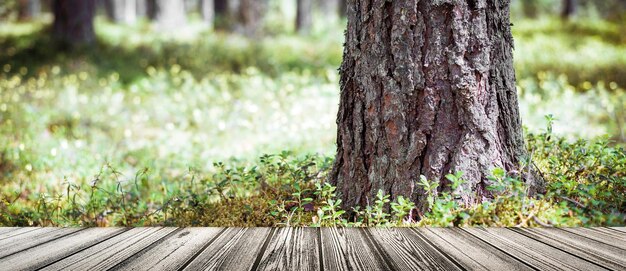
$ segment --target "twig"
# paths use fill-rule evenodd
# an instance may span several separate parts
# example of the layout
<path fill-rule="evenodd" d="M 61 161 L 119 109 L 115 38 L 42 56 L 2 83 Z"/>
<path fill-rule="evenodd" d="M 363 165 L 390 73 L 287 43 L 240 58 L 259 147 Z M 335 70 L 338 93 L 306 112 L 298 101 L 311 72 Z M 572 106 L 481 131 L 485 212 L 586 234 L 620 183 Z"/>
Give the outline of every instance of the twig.
<path fill-rule="evenodd" d="M 548 228 L 554 227 L 550 224 L 546 223 L 543 222 L 535 216 L 532 217 L 534 221 L 535 222 L 541 226 L 544 227 L 550 227 Z"/>
<path fill-rule="evenodd" d="M 582 208 L 586 210 L 590 209 L 589 208 L 581 203 L 573 199 L 563 196 L 561 196 L 561 198 L 569 202 L 574 204 L 575 205 L 580 208 Z"/>

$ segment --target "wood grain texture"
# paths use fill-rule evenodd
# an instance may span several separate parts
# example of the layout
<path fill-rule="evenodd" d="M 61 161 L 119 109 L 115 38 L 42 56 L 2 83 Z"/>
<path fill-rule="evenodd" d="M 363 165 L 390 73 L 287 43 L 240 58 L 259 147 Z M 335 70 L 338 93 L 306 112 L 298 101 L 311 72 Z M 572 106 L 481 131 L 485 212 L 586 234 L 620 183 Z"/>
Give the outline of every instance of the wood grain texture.
<path fill-rule="evenodd" d="M 620 228 L 530 228 L 320 228 L 94 228 L 4 228 L 0 235 L 0 270 L 288 270 L 507 270 L 626 270 L 625 232 Z"/>
<path fill-rule="evenodd" d="M 465 228 L 464 230 L 497 248 L 539 270 L 606 270 L 606 269 L 580 258 L 559 250 L 557 250 L 550 246 L 505 228 Z"/>
<path fill-rule="evenodd" d="M 502 252 L 498 249 L 480 240 L 466 232 L 457 228 L 419 228 L 415 231 L 422 235 L 436 246 L 453 258 L 466 269 L 471 270 L 532 270 L 532 268 Z"/>
<path fill-rule="evenodd" d="M 38 245 L 45 243 L 81 230 L 81 228 L 53 228 L 38 228 L 34 230 L 2 240 L 0 242 L 0 259 Z"/>
<path fill-rule="evenodd" d="M 610 245 L 626 250 L 626 234 L 619 233 L 608 230 L 603 230 L 595 228 L 561 228 L 568 232 L 576 234 Z"/>
<path fill-rule="evenodd" d="M 316 228 L 278 228 L 274 234 L 264 253 L 257 270 L 319 270 L 320 266 L 319 255 L 320 257 L 318 234 L 320 229 Z"/>
<path fill-rule="evenodd" d="M 18 228 L 15 230 L 5 232 L 0 234 L 0 241 L 19 235 L 29 232 L 37 230 L 42 228 L 32 227 L 21 227 L 23 228 Z"/>
<path fill-rule="evenodd" d="M 384 259 L 373 244 L 364 233 L 364 230 L 357 228 L 321 228 L 322 253 L 323 265 L 324 270 L 388 270 L 391 268 L 386 264 Z"/>
<path fill-rule="evenodd" d="M 0 269 L 5 270 L 34 270 L 38 269 L 83 250 L 100 242 L 121 233 L 127 229 L 122 228 L 91 228 L 76 232 L 47 243 L 33 247 L 16 254 L 6 257 L 1 260 L 2 264 Z"/>
<path fill-rule="evenodd" d="M 206 243 L 210 242 L 214 238 L 224 229 L 221 228 L 185 228 L 174 234 L 164 240 L 154 247 L 142 253 L 128 259 L 119 265 L 115 266 L 114 270 L 176 270 L 184 263 L 200 251 Z"/>
<path fill-rule="evenodd" d="M 176 228 L 134 228 L 125 232 L 80 252 L 63 259 L 42 269 L 43 270 L 88 270 L 92 271 L 101 270 L 107 270 L 112 267 L 137 253 L 162 238 L 176 230 Z"/>
<path fill-rule="evenodd" d="M 414 231 L 408 228 L 372 228 L 367 230 L 378 245 L 382 248 L 384 256 L 389 258 L 395 269 L 400 270 L 460 270 L 460 268 L 431 245 Z"/>
<path fill-rule="evenodd" d="M 3 234 L 6 234 L 12 231 L 14 231 L 20 229 L 19 227 L 0 227 L 0 239 L 2 238 Z"/>
<path fill-rule="evenodd" d="M 626 251 L 617 248 L 603 243 L 555 228 L 530 228 L 524 229 L 520 228 L 512 229 L 520 233 L 559 249 L 563 250 L 569 253 L 588 260 L 607 268 L 617 270 L 626 270 Z"/>
<path fill-rule="evenodd" d="M 227 228 L 224 232 L 186 266 L 185 270 L 250 270 L 254 263 L 259 253 L 262 253 L 261 248 L 271 231 L 271 228 Z"/>
<path fill-rule="evenodd" d="M 610 229 L 621 232 L 626 233 L 626 227 L 611 227 L 608 229 Z"/>

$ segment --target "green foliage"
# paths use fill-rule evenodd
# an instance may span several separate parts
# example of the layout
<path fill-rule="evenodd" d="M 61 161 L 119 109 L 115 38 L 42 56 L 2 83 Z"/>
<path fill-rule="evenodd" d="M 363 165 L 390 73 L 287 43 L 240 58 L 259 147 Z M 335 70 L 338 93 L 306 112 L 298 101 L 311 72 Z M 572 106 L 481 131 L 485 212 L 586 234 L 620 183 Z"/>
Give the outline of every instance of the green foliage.
<path fill-rule="evenodd" d="M 336 226 L 493 225 L 497 226 L 576 225 L 624 225 L 625 151 L 618 146 L 626 141 L 626 95 L 623 86 L 624 41 L 620 24 L 586 21 L 562 26 L 557 20 L 515 22 L 516 62 L 522 119 L 530 132 L 526 137 L 533 161 L 548 184 L 546 196 L 530 198 L 521 179 L 495 168 L 489 188 L 495 199 L 478 203 L 468 202 L 460 196 L 469 188 L 459 172 L 448 174 L 444 183 L 424 178 L 415 181 L 425 193 L 424 211 L 402 196 L 392 198 L 381 190 L 370 205 L 344 211 L 334 186 L 324 182 L 333 159 L 324 155 L 333 153 L 337 101 L 339 96 L 337 67 L 341 60 L 341 33 L 319 31 L 314 37 L 295 37 L 282 33 L 254 42 L 238 36 L 215 33 L 180 40 L 158 35 L 141 24 L 128 29 L 97 20 L 98 46 L 70 52 L 57 50 L 42 32 L 48 23 L 1 23 L 0 40 L 0 225 L 111 226 L 167 225 L 190 226 Z M 546 114 L 553 113 L 545 133 L 535 134 L 543 128 Z M 596 137 L 608 133 L 611 139 L 571 140 Z M 257 158 L 262 153 L 278 153 Z M 294 152 L 278 152 L 287 148 Z"/>

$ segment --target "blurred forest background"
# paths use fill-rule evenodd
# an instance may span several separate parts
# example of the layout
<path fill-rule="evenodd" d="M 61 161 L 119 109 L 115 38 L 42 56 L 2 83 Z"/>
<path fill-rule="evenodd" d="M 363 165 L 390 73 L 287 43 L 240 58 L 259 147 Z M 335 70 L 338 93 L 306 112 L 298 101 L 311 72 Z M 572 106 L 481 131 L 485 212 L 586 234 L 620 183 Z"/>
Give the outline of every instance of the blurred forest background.
<path fill-rule="evenodd" d="M 322 179 L 335 153 L 336 119 L 339 97 L 338 68 L 341 62 L 346 3 L 340 0 L 2 0 L 0 8 L 0 225 L 130 225 L 163 224 L 219 225 L 274 225 L 285 221 L 293 207 L 307 212 L 308 204 L 322 196 L 310 185 L 297 182 Z M 604 142 L 598 152 L 620 162 L 610 177 L 624 182 L 626 123 L 626 0 L 512 0 L 511 13 L 515 43 L 514 58 L 523 124 L 529 134 L 543 134 L 542 145 L 552 136 L 569 143 L 581 139 Z M 550 145 L 543 145 L 536 155 L 547 171 L 564 171 L 559 182 L 571 181 L 575 190 L 582 183 L 579 164 L 550 164 Z M 286 179 L 287 191 L 265 192 L 264 184 Z M 581 143 L 575 147 L 586 164 L 594 148 Z M 588 194 L 568 195 L 569 203 L 590 206 L 596 203 L 584 201 Z M 623 197 L 606 199 L 618 214 L 626 208 Z M 237 211 L 216 203 L 241 198 L 245 199 L 231 203 Z M 260 191 L 270 194 L 257 202 L 254 198 Z M 315 199 L 302 200 L 308 192 Z M 612 218 L 603 218 L 595 222 L 606 223 Z"/>

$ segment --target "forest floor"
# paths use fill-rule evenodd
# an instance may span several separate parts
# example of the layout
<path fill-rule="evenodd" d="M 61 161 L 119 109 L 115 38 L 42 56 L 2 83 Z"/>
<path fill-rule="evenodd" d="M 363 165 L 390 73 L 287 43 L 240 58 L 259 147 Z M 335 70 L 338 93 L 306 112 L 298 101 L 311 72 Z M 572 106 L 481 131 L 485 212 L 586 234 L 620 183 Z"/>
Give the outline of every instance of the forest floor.
<path fill-rule="evenodd" d="M 626 28 L 619 24 L 593 20 L 564 23 L 556 19 L 515 21 L 515 60 L 522 117 L 533 158 L 549 183 L 547 196 L 528 199 L 518 181 L 495 170 L 494 177 L 502 186 L 493 188 L 500 196 L 496 201 L 478 206 L 446 205 L 446 193 L 434 193 L 430 213 L 418 222 L 405 220 L 410 204 L 397 201 L 391 211 L 379 206 L 360 211 L 356 220 L 347 221 L 336 207 L 333 188 L 322 183 L 333 158 L 336 129 L 335 121 L 339 97 L 337 68 L 341 61 L 343 39 L 341 27 L 322 29 L 307 38 L 279 32 L 255 42 L 232 34 L 207 32 L 197 36 L 174 39 L 153 33 L 143 24 L 128 29 L 99 20 L 95 23 L 99 40 L 97 46 L 68 52 L 54 46 L 45 33 L 46 23 L 5 23 L 0 32 L 0 225 L 217 225 L 475 225 L 624 225 L 626 206 L 626 90 Z"/>

